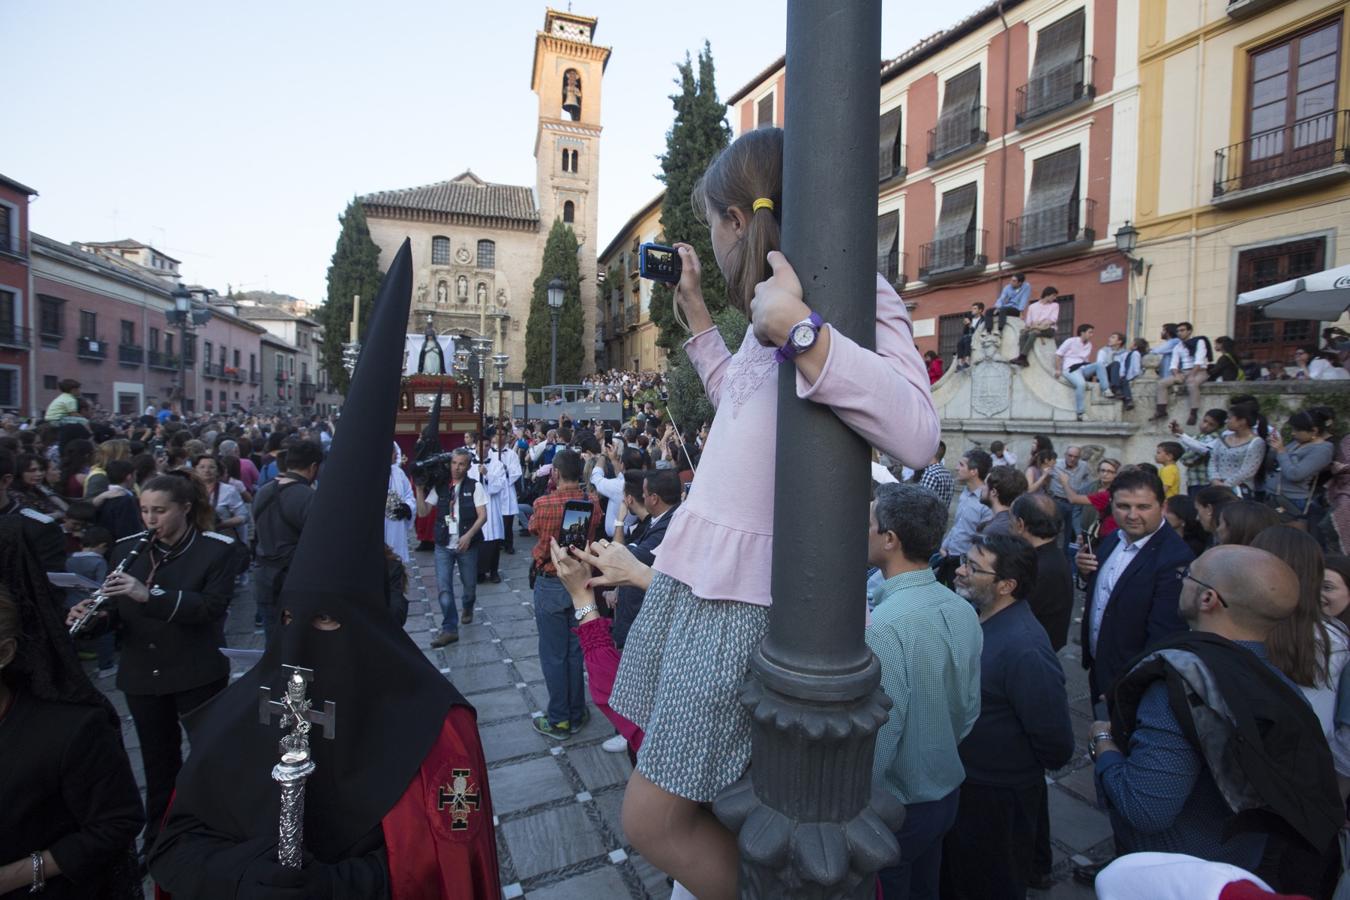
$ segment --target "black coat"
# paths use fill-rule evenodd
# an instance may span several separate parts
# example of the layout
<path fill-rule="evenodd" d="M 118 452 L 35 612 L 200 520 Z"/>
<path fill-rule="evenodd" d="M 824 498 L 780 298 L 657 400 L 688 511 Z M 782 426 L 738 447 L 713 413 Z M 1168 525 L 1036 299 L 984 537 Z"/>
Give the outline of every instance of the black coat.
<path fill-rule="evenodd" d="M 102 707 L 44 701 L 27 692 L 19 692 L 0 725 L 0 858 L 7 862 L 27 857 L 35 848 L 50 849 L 63 874 L 48 878 L 43 898 L 101 898 L 115 895 L 114 884 L 124 885 L 129 879 L 133 844 L 145 821 L 140 796 L 121 738 Z M 26 886 L 4 897 L 28 897 Z"/>
<path fill-rule="evenodd" d="M 1097 578 L 1124 535 L 1119 529 L 1106 538 L 1095 552 L 1101 566 L 1087 581 L 1080 637 L 1083 667 L 1088 669 L 1092 699 L 1105 693 L 1109 698 L 1112 685 L 1125 670 L 1128 663 L 1150 645 L 1169 635 L 1187 630 L 1178 612 L 1178 602 L 1181 586 L 1180 571 L 1194 559 L 1192 551 L 1164 520 L 1159 530 L 1138 553 L 1117 581 L 1109 597 L 1101 625 L 1095 655 L 1090 648 L 1090 625 Z"/>
<path fill-rule="evenodd" d="M 1057 652 L 1067 643 L 1073 604 L 1073 583 L 1067 559 L 1059 542 L 1053 540 L 1036 548 L 1038 565 L 1036 581 L 1033 589 L 1026 598 L 1029 607 L 1046 632 L 1053 650 Z"/>
<path fill-rule="evenodd" d="M 194 531 L 180 547 L 155 567 L 150 600 L 143 604 L 122 596 L 104 607 L 111 615 L 87 631 L 92 635 L 111 628 L 121 634 L 122 652 L 117 681 L 117 687 L 127 694 L 164 695 L 196 688 L 229 676 L 229 662 L 218 650 L 223 644 L 223 622 L 234 592 L 234 580 L 237 570 L 234 539 L 212 532 Z M 151 575 L 151 551 L 147 548 L 125 571 L 143 582 Z M 118 542 L 111 553 L 110 568 L 115 568 L 140 540 L 141 535 L 133 535 Z"/>
<path fill-rule="evenodd" d="M 12 498 L 9 504 L 0 511 L 0 516 L 14 516 L 20 521 L 25 537 L 45 572 L 65 572 L 65 534 L 58 522 L 50 516 L 32 509 L 21 507 L 17 498 Z"/>

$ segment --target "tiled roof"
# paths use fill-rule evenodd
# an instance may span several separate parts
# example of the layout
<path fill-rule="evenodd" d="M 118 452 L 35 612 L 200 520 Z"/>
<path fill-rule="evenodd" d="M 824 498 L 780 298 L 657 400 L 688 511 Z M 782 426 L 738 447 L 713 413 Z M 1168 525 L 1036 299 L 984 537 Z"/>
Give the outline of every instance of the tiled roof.
<path fill-rule="evenodd" d="M 469 170 L 454 179 L 425 186 L 373 193 L 359 198 L 364 207 L 425 213 L 469 216 L 490 219 L 502 219 L 521 222 L 538 223 L 539 217 L 531 188 L 523 186 L 494 184 L 482 181 Z"/>

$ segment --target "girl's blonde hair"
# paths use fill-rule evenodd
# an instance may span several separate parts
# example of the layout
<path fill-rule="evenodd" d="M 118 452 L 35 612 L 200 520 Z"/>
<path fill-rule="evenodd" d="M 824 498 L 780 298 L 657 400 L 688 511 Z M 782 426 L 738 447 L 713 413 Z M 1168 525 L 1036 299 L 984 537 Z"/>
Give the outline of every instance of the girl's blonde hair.
<path fill-rule="evenodd" d="M 783 131 L 778 128 L 766 127 L 747 132 L 718 154 L 693 188 L 691 200 L 696 216 L 703 220 L 709 210 L 724 218 L 734 206 L 747 215 L 748 225 L 740 241 L 732 248 L 725 261 L 723 274 L 727 284 L 728 302 L 748 317 L 756 285 L 770 276 L 771 270 L 766 260 L 768 252 L 780 249 Z M 774 208 L 754 209 L 755 200 L 763 198 L 771 200 Z"/>
<path fill-rule="evenodd" d="M 130 441 L 126 439 L 109 439 L 98 445 L 95 454 L 95 465 L 106 470 L 107 464 L 112 461 L 122 459 L 129 459 L 131 455 Z"/>

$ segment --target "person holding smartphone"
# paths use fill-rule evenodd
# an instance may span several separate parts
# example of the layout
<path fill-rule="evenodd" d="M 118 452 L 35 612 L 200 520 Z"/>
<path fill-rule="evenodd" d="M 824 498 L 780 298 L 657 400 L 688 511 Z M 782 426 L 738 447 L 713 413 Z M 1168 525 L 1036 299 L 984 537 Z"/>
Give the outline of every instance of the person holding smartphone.
<path fill-rule="evenodd" d="M 536 501 L 529 525 L 530 532 L 539 538 L 532 554 L 536 577 L 533 597 L 538 633 L 540 662 L 549 696 L 546 715 L 532 720 L 538 733 L 557 740 L 564 740 L 577 732 L 587 719 L 583 656 L 574 627 L 581 617 L 574 609 L 566 588 L 559 579 L 551 551 L 552 541 L 576 547 L 577 541 L 566 539 L 568 531 L 584 533 L 583 547 L 589 545 L 603 516 L 598 504 L 582 487 L 582 458 L 571 449 L 559 449 L 553 459 L 553 469 L 557 479 L 556 489 Z"/>

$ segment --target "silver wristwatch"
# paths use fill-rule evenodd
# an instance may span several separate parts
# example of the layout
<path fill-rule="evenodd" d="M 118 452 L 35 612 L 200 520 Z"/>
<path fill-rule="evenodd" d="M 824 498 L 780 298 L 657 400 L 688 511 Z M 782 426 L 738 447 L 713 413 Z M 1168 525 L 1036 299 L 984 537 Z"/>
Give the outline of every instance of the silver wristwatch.
<path fill-rule="evenodd" d="M 595 604 L 591 604 L 575 610 L 575 619 L 579 622 L 591 613 L 597 611 L 597 607 Z"/>

